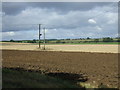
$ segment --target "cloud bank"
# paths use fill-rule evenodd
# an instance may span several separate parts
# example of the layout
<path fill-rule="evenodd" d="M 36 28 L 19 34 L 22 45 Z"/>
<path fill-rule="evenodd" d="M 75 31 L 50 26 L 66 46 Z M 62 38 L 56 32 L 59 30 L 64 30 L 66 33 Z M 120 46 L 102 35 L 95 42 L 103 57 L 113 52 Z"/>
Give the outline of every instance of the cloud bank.
<path fill-rule="evenodd" d="M 69 9 L 69 7 L 73 7 L 68 5 L 67 9 L 64 12 L 64 9 L 57 9 L 53 6 L 50 7 L 52 8 L 44 7 L 39 7 L 27 6 L 23 9 L 16 13 L 12 14 L 8 14 L 3 10 L 2 14 L 3 18 L 3 23 L 2 21 L 3 27 L 2 32 L 4 33 L 3 35 L 3 39 L 23 39 L 22 37 L 24 37 L 24 39 L 36 39 L 38 38 L 38 24 L 44 24 L 41 26 L 46 28 L 46 38 L 79 38 L 90 37 L 94 38 L 101 37 L 116 37 L 116 36 L 118 32 L 118 28 L 117 22 L 118 24 L 118 19 L 117 15 L 118 15 L 117 9 L 117 5 L 115 2 L 113 5 L 113 3 L 99 6 L 99 3 L 94 5 L 96 6 L 89 9 L 86 7 L 88 9 L 77 8 L 76 6 L 76 9 Z M 90 6 L 94 4 L 88 3 L 86 4 Z M 16 9 L 15 13 L 17 11 Z M 59 6 L 61 5 L 60 3 Z M 80 4 L 75 4 L 78 5 Z M 25 34 L 26 32 L 26 36 Z M 33 34 L 34 32 L 34 36 Z"/>

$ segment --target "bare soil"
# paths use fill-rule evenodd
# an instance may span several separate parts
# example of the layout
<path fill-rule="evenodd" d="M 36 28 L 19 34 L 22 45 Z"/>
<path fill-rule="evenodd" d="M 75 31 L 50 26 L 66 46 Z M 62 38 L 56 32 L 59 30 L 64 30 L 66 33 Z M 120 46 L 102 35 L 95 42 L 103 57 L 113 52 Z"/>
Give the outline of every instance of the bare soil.
<path fill-rule="evenodd" d="M 71 52 L 53 51 L 37 51 L 13 50 L 2 50 L 2 60 L 3 58 L 2 65 L 4 67 L 13 68 L 13 67 L 29 69 L 30 70 L 42 70 L 46 72 L 57 72 L 72 73 L 81 74 L 89 79 L 85 82 L 88 83 L 89 83 L 94 86 L 99 86 L 102 82 L 103 84 L 113 88 L 118 87 L 118 54 L 116 53 L 99 53 L 81 52 Z"/>

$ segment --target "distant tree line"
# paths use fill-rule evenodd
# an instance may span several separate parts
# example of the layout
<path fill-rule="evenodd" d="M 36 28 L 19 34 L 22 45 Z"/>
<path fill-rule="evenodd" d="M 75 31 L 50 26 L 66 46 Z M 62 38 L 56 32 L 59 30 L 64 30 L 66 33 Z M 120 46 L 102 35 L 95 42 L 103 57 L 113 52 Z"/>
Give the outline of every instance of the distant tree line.
<path fill-rule="evenodd" d="M 93 39 L 88 37 L 86 38 L 72 39 L 46 39 L 46 41 L 44 42 L 49 43 L 63 43 L 61 44 L 68 43 L 92 43 L 95 42 L 93 43 L 106 42 L 120 42 L 120 38 L 113 38 L 109 37 L 101 38 L 97 38 Z M 8 42 L 12 42 L 25 43 L 38 43 L 39 41 L 39 40 L 34 39 L 32 40 L 14 40 L 12 39 Z M 42 44 L 43 42 L 43 40 L 40 41 Z M 7 41 L 6 40 L 6 42 L 7 42 Z"/>
<path fill-rule="evenodd" d="M 112 38 L 108 37 L 107 38 L 103 38 L 103 42 L 113 42 L 114 40 Z"/>

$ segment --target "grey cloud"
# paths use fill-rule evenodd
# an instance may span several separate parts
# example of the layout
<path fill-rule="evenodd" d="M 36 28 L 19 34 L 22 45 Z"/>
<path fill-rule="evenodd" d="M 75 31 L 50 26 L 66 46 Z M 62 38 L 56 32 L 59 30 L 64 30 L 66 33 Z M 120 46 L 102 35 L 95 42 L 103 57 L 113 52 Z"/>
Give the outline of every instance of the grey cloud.
<path fill-rule="evenodd" d="M 10 14 L 8 13 L 3 16 L 3 32 L 11 32 L 8 34 L 13 33 L 10 31 L 20 31 L 17 33 L 16 32 L 14 36 L 4 37 L 5 38 L 3 39 L 12 37 L 15 38 L 16 36 L 19 40 L 19 38 L 23 38 L 23 37 L 27 39 L 38 38 L 38 33 L 36 33 L 38 29 L 38 25 L 37 24 L 41 23 L 43 24 L 42 27 L 44 27 L 48 28 L 47 32 L 46 33 L 46 38 L 69 38 L 88 37 L 103 37 L 107 36 L 114 37 L 117 33 L 118 29 L 117 28 L 117 14 L 116 9 L 118 9 L 110 4 L 104 5 L 106 4 L 99 5 L 95 7 L 88 8 L 88 6 L 85 6 L 83 7 L 87 9 L 85 10 L 79 10 L 80 6 L 75 3 L 77 8 L 75 8 L 74 4 L 73 6 L 69 6 L 70 4 L 67 5 L 67 7 L 65 6 L 66 2 L 63 6 L 69 9 L 67 9 L 66 10 L 68 11 L 63 11 L 64 10 L 62 6 L 60 11 L 56 5 L 56 7 L 48 4 L 48 6 L 44 6 L 48 8 L 43 8 L 43 6 L 39 6 L 39 8 L 35 3 L 35 6 L 29 7 L 28 6 L 30 5 L 26 5 L 26 6 L 24 9 L 20 10 L 17 11 L 21 11 L 20 12 L 14 15 L 15 14 Z M 97 23 L 95 24 L 89 23 L 88 20 L 90 20 L 90 19 L 95 21 Z M 58 9 L 49 8 L 48 9 L 49 5 L 51 7 L 57 8 Z M 62 14 L 60 13 L 61 11 L 65 12 L 67 13 Z M 92 6 L 92 3 L 88 3 L 89 6 Z M 26 33 L 26 34 L 21 32 L 23 31 L 26 32 Z M 34 32 L 34 36 L 32 33 L 32 32 Z M 19 33 L 18 38 L 17 35 L 18 33 Z M 32 25 L 32 24 L 36 24 L 36 25 Z M 48 29 L 50 28 L 52 28 L 53 29 Z M 14 11 L 15 13 L 16 11 L 16 10 Z M 23 3 L 26 4 L 28 3 Z M 27 31 L 29 32 L 28 34 Z M 30 36 L 29 34 L 30 32 Z M 27 7 L 29 8 L 26 8 Z M 31 25 L 28 25 L 29 24 Z M 30 31 L 31 29 L 31 32 Z"/>
<path fill-rule="evenodd" d="M 65 13 L 69 11 L 81 10 L 82 11 L 90 10 L 91 9 L 98 6 L 105 6 L 111 4 L 110 2 L 3 2 L 2 7 L 3 12 L 7 13 L 5 14 L 14 15 L 20 13 L 20 12 L 28 7 L 39 8 L 50 8 L 48 9 L 52 8 L 56 10 L 61 11 L 61 13 Z"/>

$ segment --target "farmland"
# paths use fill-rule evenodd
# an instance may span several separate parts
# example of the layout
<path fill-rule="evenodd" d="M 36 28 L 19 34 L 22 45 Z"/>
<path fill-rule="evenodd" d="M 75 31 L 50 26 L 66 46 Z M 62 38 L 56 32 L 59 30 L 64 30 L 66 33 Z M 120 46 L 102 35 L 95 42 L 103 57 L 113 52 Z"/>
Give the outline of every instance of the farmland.
<path fill-rule="evenodd" d="M 80 83 L 84 84 L 82 85 L 89 84 L 93 87 L 97 87 L 102 84 L 110 88 L 114 88 L 118 87 L 118 77 L 119 79 L 118 72 L 118 45 L 111 45 L 107 44 L 97 45 L 64 45 L 60 44 L 54 45 L 46 45 L 46 50 L 42 50 L 38 49 L 38 45 L 34 44 L 26 43 L 14 43 L 4 42 L 6 43 L 2 43 L 1 48 L 2 51 L 3 67 L 12 68 L 23 68 L 27 70 L 40 71 L 44 72 L 45 73 L 65 73 L 78 74 L 83 76 L 82 79 L 83 80 L 77 80 L 77 82 L 76 83 L 81 85 Z M 43 45 L 41 45 L 41 48 L 43 48 Z"/>
<path fill-rule="evenodd" d="M 112 2 L 107 0 L 104 2 L 98 2 L 98 0 L 94 1 L 87 0 L 84 2 L 79 1 L 81 0 L 65 1 L 58 0 L 50 1 L 49 0 L 37 2 L 33 0 L 22 0 L 24 1 L 18 0 L 20 2 L 15 2 L 8 0 L 1 0 L 1 9 L 0 13 L 1 17 L 1 25 L 0 23 L 1 28 L 0 37 L 1 37 L 0 44 L 0 59 L 1 63 L 0 67 L 1 73 L 0 77 L 2 89 L 16 88 L 40 88 L 62 88 L 60 89 L 69 88 L 76 88 L 86 90 L 90 89 L 91 90 L 120 90 L 119 58 L 120 53 L 119 49 L 120 43 L 119 20 L 120 3 L 116 2 Z"/>
<path fill-rule="evenodd" d="M 80 52 L 95 52 L 110 53 L 116 53 L 120 52 L 118 50 L 119 45 L 117 44 L 46 44 L 46 51 L 65 51 Z M 21 43 L 7 42 L 1 42 L 0 44 L 0 48 L 3 49 L 7 49 L 22 50 L 32 50 L 39 51 L 40 49 L 38 48 L 38 44 L 25 43 Z M 44 46 L 45 45 L 41 45 L 42 50 Z"/>

